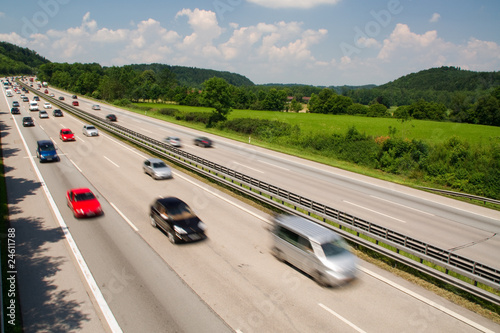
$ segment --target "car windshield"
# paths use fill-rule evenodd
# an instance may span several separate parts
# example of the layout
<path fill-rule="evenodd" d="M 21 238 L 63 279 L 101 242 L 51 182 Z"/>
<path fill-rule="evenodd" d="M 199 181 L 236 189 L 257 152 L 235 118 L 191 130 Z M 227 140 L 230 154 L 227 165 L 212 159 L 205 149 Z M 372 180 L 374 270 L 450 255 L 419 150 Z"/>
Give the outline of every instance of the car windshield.
<path fill-rule="evenodd" d="M 167 167 L 165 163 L 163 162 L 155 162 L 152 164 L 153 168 L 163 168 Z"/>
<path fill-rule="evenodd" d="M 167 211 L 170 216 L 171 216 L 173 220 L 182 220 L 191 218 L 196 216 L 192 210 L 191 211 L 190 207 L 183 203 L 176 204 L 178 205 L 168 207 Z"/>
<path fill-rule="evenodd" d="M 69 130 L 63 130 L 62 133 L 65 134 L 71 134 L 73 133 Z"/>
<path fill-rule="evenodd" d="M 52 151 L 54 150 L 54 146 L 51 144 L 44 144 L 40 145 L 40 150 L 43 151 Z"/>
<path fill-rule="evenodd" d="M 83 192 L 85 193 L 80 193 L 75 195 L 75 201 L 77 202 L 91 200 L 95 199 L 95 197 L 93 193 L 89 192 Z"/>
<path fill-rule="evenodd" d="M 344 253 L 348 251 L 346 243 L 342 239 L 338 239 L 327 243 L 322 244 L 321 246 L 325 254 L 325 256 L 330 257 L 339 255 Z"/>
<path fill-rule="evenodd" d="M 96 128 L 93 126 L 87 126 L 87 130 L 92 130 Z"/>

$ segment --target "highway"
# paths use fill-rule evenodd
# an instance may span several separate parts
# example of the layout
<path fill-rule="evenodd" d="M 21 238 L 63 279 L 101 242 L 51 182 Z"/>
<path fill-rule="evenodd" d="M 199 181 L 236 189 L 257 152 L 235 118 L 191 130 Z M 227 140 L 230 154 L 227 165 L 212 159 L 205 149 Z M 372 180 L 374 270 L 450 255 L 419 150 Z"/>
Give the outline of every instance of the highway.
<path fill-rule="evenodd" d="M 11 101 L 17 98 L 2 98 L 0 102 L 1 119 L 4 131 L 14 136 L 16 130 L 26 143 L 28 152 L 21 153 L 24 149 L 20 140 L 12 140 L 10 148 L 17 151 L 6 158 L 26 162 L 34 156 L 35 141 L 50 138 L 57 144 L 61 162 L 41 164 L 34 160 L 55 203 L 55 210 L 58 211 L 67 226 L 120 329 L 125 332 L 143 332 L 185 331 L 241 331 L 241 332 L 454 331 L 456 332 L 499 331 L 499 326 L 364 262 L 360 263 L 359 280 L 340 288 L 322 288 L 308 277 L 270 256 L 269 216 L 179 171 L 174 171 L 174 179 L 157 181 L 142 173 L 141 164 L 147 155 L 102 132 L 99 137 L 87 138 L 81 134 L 82 122 L 67 114 L 62 118 L 37 119 L 36 112 L 27 111 L 27 103 L 21 103 L 21 115 L 9 115 Z M 356 196 L 342 189 L 344 196 L 337 195 L 332 186 L 353 183 L 353 191 L 361 188 L 378 189 L 385 201 L 400 187 L 378 185 L 378 182 L 349 180 L 345 172 L 335 176 L 336 171 L 318 165 L 310 166 L 310 162 L 301 167 L 298 159 L 283 160 L 286 157 L 253 147 L 242 149 L 242 144 L 216 138 L 216 149 L 203 149 L 192 145 L 192 138 L 197 134 L 190 130 L 113 109 L 122 125 L 143 129 L 145 134 L 158 138 L 174 134 L 180 136 L 185 143 L 184 149 L 237 165 L 272 183 L 287 181 L 287 186 L 294 186 L 294 178 L 301 184 L 296 188 L 312 196 L 320 194 L 308 187 L 313 178 L 320 179 L 324 186 L 332 192 L 323 198 L 330 202 L 344 202 L 344 207 L 362 206 L 373 200 L 373 193 L 366 196 L 372 199 L 356 201 Z M 173 246 L 163 233 L 149 224 L 148 207 L 159 196 L 176 196 L 186 201 L 208 226 L 208 240 Z M 64 194 L 71 187 L 90 187 L 98 196 L 105 213 L 102 217 L 77 221 L 66 206 Z M 453 244 L 468 241 L 467 237 L 484 237 L 493 232 L 496 216 L 475 208 L 465 215 L 462 222 L 458 222 L 466 231 L 457 232 L 451 223 L 448 231 L 463 239 L 450 241 Z M 428 220 L 426 214 L 398 206 L 386 212 L 380 204 L 371 203 L 373 210 L 382 210 L 387 215 L 405 211 L 396 216 L 403 222 L 412 218 Z M 415 199 L 417 205 L 434 207 L 434 216 L 450 221 L 454 211 L 438 211 L 444 205 L 441 200 Z M 76 142 L 61 142 L 57 134 L 63 126 L 72 129 L 77 135 Z M 35 116 L 35 128 L 23 128 L 21 124 L 22 115 Z M 407 202 L 411 194 L 404 192 L 397 196 L 399 205 L 411 205 Z M 479 226 L 467 222 L 467 215 L 474 216 Z M 26 174 L 26 181 L 36 182 L 33 173 Z M 83 109 L 94 103 L 79 100 Z M 112 111 L 101 105 L 103 115 Z M 362 209 L 356 208 L 353 211 L 362 214 Z M 417 226 L 408 231 L 419 232 Z M 16 204 L 23 208 L 23 199 Z"/>

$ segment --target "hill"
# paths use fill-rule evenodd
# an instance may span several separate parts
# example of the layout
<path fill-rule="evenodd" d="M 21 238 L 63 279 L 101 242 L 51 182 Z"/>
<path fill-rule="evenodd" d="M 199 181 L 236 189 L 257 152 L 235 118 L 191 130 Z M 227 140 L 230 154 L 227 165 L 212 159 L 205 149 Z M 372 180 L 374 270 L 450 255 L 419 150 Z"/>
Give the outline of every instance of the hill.
<path fill-rule="evenodd" d="M 207 80 L 213 77 L 217 77 L 222 78 L 232 85 L 237 86 L 252 86 L 255 84 L 250 80 L 242 75 L 225 71 L 220 71 L 209 69 L 204 69 L 192 67 L 176 66 L 172 66 L 164 64 L 152 63 L 154 64 L 134 64 L 128 66 L 136 70 L 142 72 L 146 70 L 152 70 L 157 74 L 167 69 L 174 74 L 176 79 L 179 84 L 184 86 L 201 88 L 203 83 Z"/>
<path fill-rule="evenodd" d="M 34 74 L 39 66 L 46 63 L 51 62 L 28 48 L 23 48 L 7 42 L 0 42 L 0 74 L 7 75 L 21 74 L 28 75 Z"/>
<path fill-rule="evenodd" d="M 439 68 L 433 68 L 406 75 L 386 84 L 379 86 L 380 89 L 402 89 L 426 91 L 430 90 L 454 92 L 457 91 L 467 91 L 486 90 L 500 85 L 500 72 L 476 72 L 454 67 L 441 67 Z"/>

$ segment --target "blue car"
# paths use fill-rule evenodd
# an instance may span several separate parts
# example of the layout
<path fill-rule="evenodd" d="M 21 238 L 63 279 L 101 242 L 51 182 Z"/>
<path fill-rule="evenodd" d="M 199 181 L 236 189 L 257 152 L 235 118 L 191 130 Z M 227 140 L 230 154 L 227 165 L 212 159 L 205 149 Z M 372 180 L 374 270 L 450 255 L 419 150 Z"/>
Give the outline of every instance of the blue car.
<path fill-rule="evenodd" d="M 41 140 L 37 141 L 37 149 L 36 154 L 38 159 L 39 157 L 40 162 L 51 161 L 59 161 L 59 157 L 57 154 L 56 149 L 53 142 L 50 140 Z"/>

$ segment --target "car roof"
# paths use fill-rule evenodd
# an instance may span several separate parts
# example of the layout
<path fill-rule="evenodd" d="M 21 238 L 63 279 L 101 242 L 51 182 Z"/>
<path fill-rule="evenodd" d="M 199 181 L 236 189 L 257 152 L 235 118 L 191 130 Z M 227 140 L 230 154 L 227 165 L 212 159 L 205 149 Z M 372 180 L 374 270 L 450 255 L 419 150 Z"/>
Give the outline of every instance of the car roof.
<path fill-rule="evenodd" d="M 332 240 L 340 239 L 341 237 L 333 231 L 322 226 L 307 219 L 298 216 L 288 215 L 279 215 L 275 220 L 276 223 L 286 228 L 301 234 L 318 243 L 322 244 Z"/>
<path fill-rule="evenodd" d="M 50 140 L 40 140 L 36 142 L 38 143 L 36 144 L 41 145 L 46 145 L 48 144 L 53 145 L 53 142 Z"/>
<path fill-rule="evenodd" d="M 64 128 L 62 129 L 60 130 L 62 131 L 72 131 L 68 128 Z"/>
<path fill-rule="evenodd" d="M 69 191 L 71 191 L 76 194 L 86 193 L 89 192 L 93 192 L 90 189 L 86 188 L 78 188 L 74 189 L 70 189 Z"/>
<path fill-rule="evenodd" d="M 164 162 L 163 160 L 156 158 L 150 158 L 146 160 L 149 161 L 153 163 L 158 162 Z"/>
<path fill-rule="evenodd" d="M 168 197 L 166 198 L 161 198 L 157 199 L 157 203 L 158 202 L 164 206 L 167 207 L 176 206 L 181 203 L 187 205 L 185 202 L 178 198 L 174 197 Z"/>

